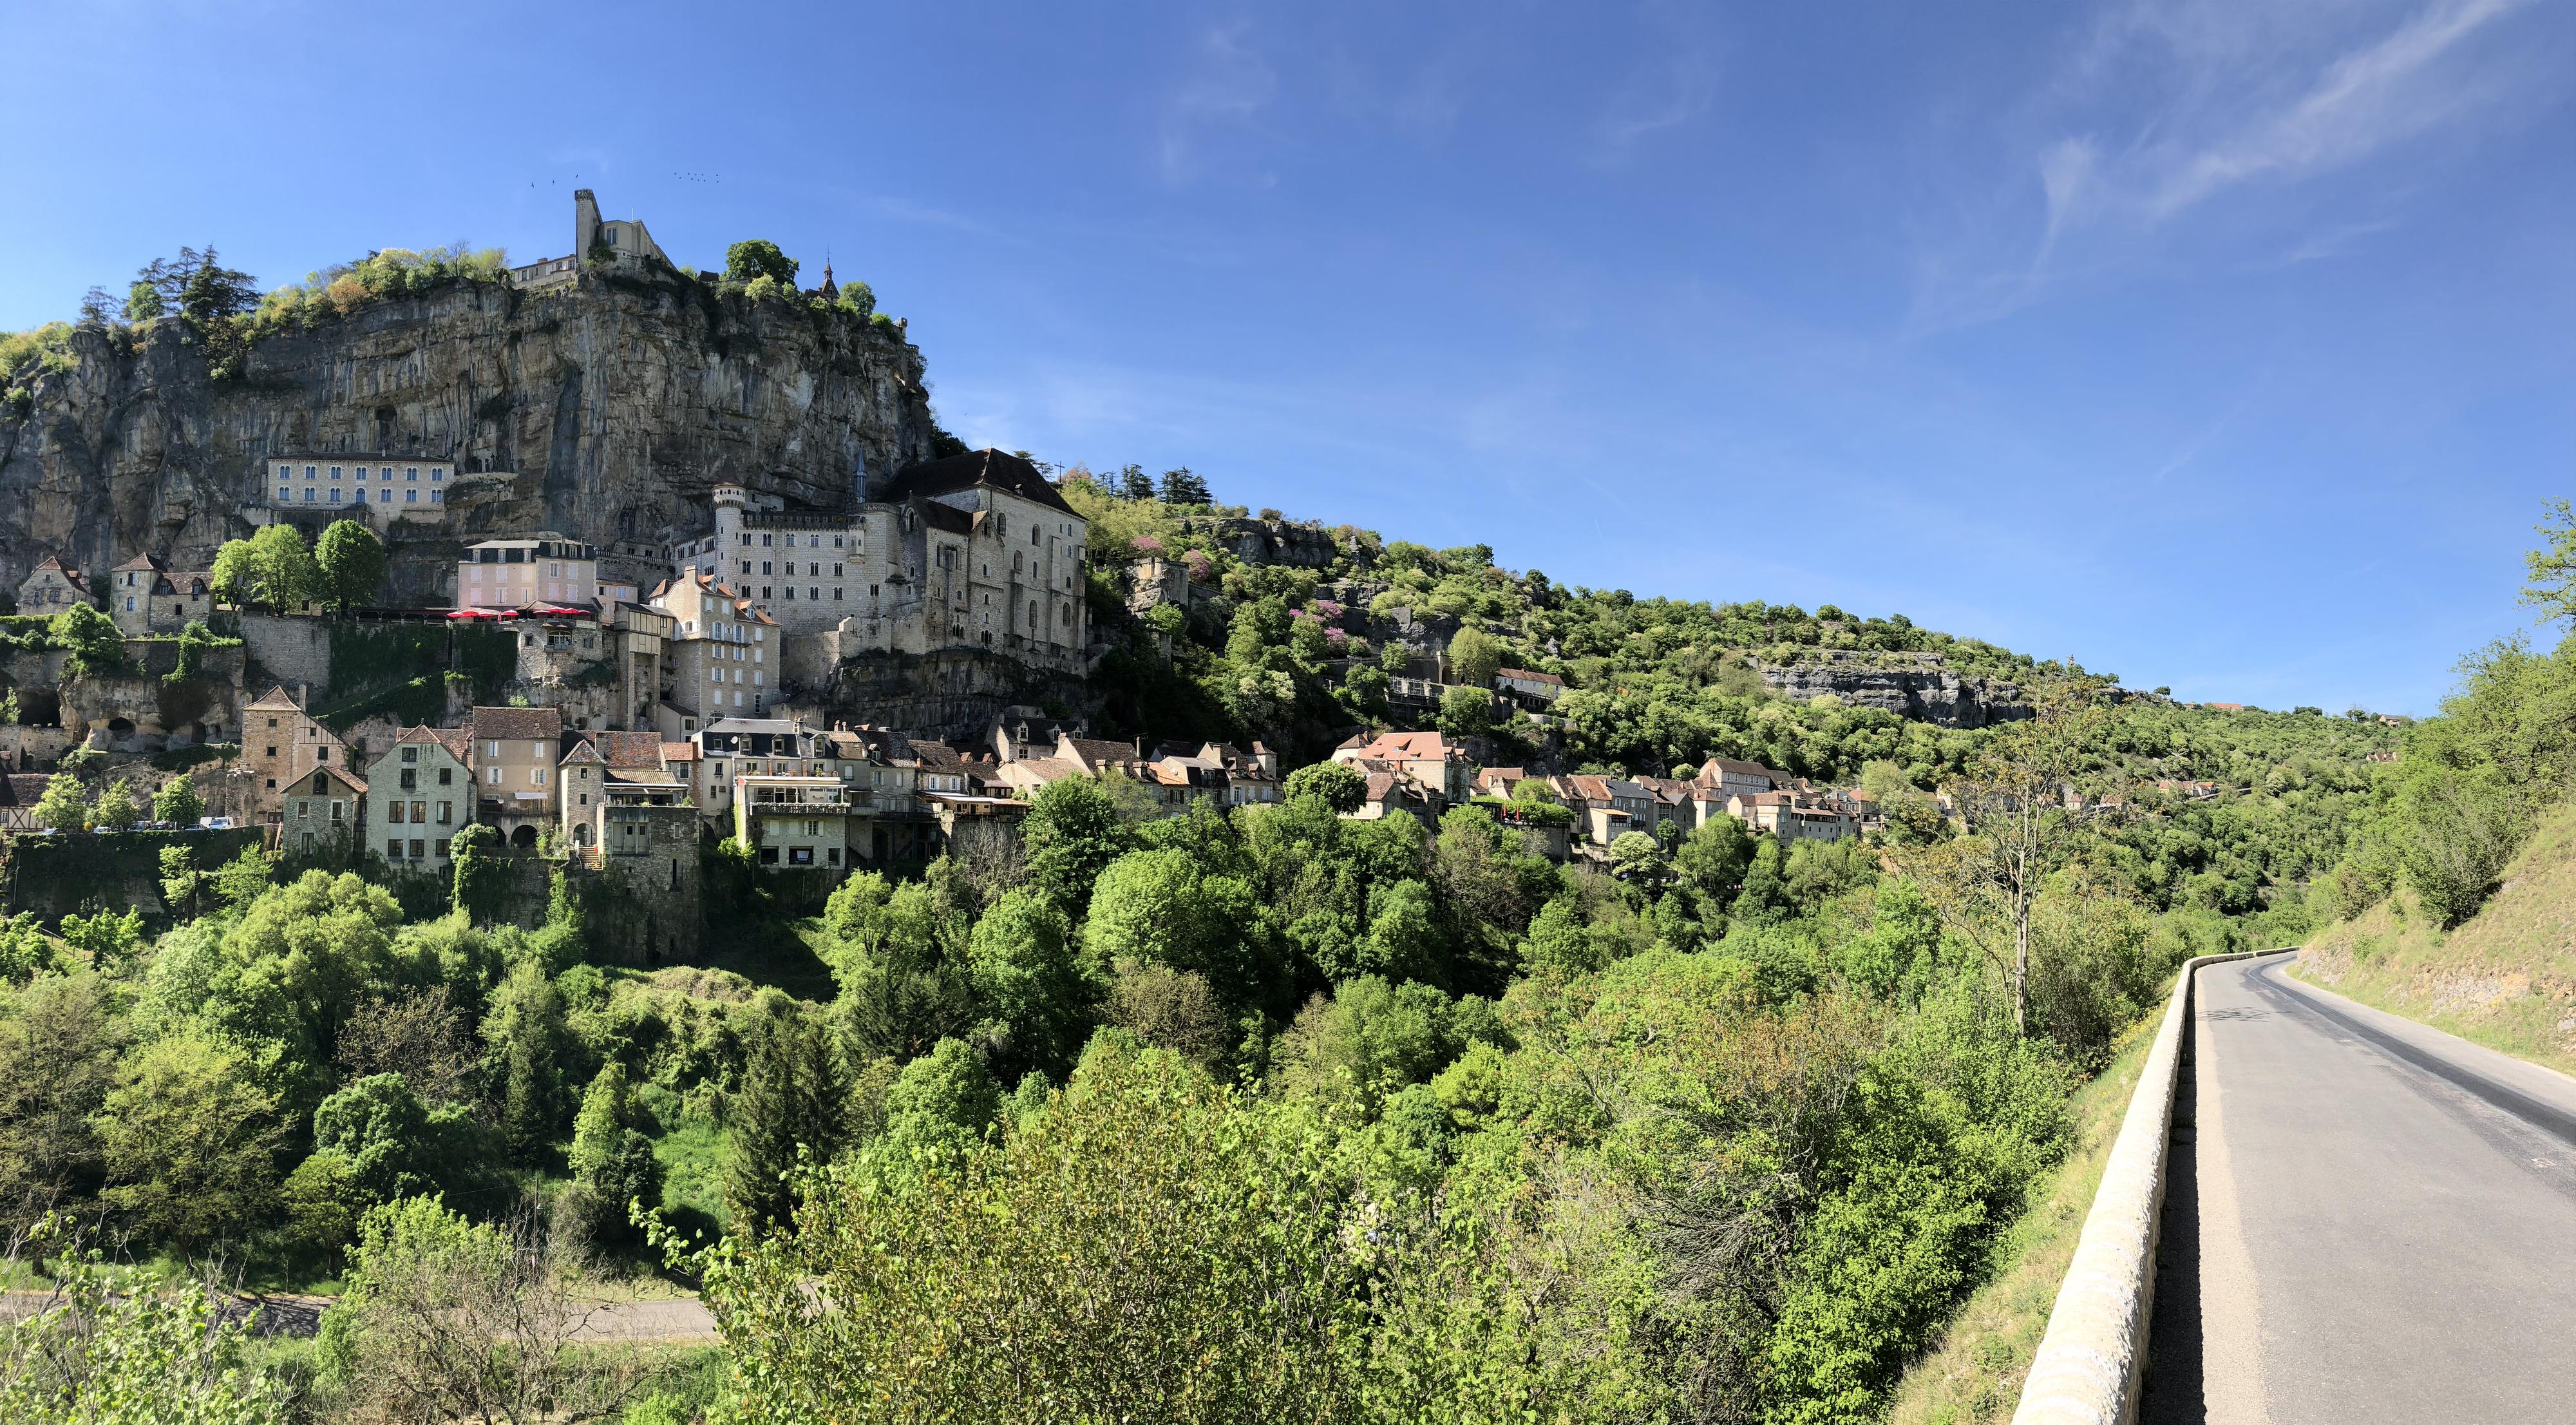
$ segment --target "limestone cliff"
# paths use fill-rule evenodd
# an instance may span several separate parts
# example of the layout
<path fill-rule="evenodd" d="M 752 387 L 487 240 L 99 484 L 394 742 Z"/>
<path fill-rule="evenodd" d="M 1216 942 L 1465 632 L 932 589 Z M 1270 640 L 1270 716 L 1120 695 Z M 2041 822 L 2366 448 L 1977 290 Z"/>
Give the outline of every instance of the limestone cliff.
<path fill-rule="evenodd" d="M 661 568 L 659 559 L 620 572 L 616 552 L 691 531 L 704 520 L 708 490 L 721 480 L 810 505 L 839 506 L 860 481 L 927 458 L 932 428 L 920 354 L 896 328 L 782 302 L 730 297 L 668 268 L 628 265 L 537 292 L 472 281 L 369 304 L 349 316 L 257 339 L 242 377 L 217 383 L 183 325 L 166 318 L 125 338 L 98 324 L 74 332 L 74 369 L 39 376 L 25 420 L 0 411 L 0 587 L 13 587 L 48 550 L 94 572 L 146 551 L 179 568 L 206 568 L 220 542 L 245 535 L 261 512 L 263 457 L 293 453 L 448 457 L 468 471 L 512 472 L 516 479 L 465 481 L 444 529 L 397 524 L 391 603 L 440 603 L 457 542 L 547 527 L 604 547 L 604 574 Z"/>
<path fill-rule="evenodd" d="M 1919 666 L 1886 668 L 1840 663 L 1828 664 L 1762 665 L 1759 670 L 1766 684 L 1800 700 L 1830 693 L 1848 704 L 1880 708 L 1907 718 L 1951 728 L 1976 728 L 2030 716 L 2016 685 L 1956 671 L 1927 662 Z"/>

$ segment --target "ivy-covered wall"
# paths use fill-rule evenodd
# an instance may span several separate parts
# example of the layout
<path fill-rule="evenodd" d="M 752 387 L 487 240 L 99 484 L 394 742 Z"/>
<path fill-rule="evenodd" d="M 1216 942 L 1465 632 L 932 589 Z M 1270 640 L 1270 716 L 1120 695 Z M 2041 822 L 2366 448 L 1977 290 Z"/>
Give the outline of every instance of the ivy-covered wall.
<path fill-rule="evenodd" d="M 10 912 L 37 911 L 50 922 L 62 914 L 133 905 L 155 919 L 168 914 L 160 893 L 160 849 L 173 844 L 195 843 L 199 867 L 212 868 L 237 857 L 245 847 L 260 844 L 263 834 L 255 827 L 227 831 L 135 831 L 44 836 L 20 835 L 8 838 L 0 874 Z"/>

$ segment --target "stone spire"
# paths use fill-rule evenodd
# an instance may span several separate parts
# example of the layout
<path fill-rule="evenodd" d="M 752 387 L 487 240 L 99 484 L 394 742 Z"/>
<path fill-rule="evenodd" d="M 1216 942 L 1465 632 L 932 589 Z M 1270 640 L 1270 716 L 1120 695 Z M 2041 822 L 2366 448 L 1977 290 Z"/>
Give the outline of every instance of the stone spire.
<path fill-rule="evenodd" d="M 837 296 L 837 288 L 834 279 L 831 264 L 827 258 L 822 285 L 819 290 L 822 296 L 827 300 L 834 300 Z"/>

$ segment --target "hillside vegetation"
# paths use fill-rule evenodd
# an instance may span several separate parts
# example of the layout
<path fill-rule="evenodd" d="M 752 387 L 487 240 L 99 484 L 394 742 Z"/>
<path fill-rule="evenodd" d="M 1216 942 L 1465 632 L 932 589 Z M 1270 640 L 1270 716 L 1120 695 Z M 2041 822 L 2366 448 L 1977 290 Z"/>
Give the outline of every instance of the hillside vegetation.
<path fill-rule="evenodd" d="M 2505 868 L 2495 894 L 2467 921 L 2447 929 L 2411 886 L 2398 887 L 2388 898 L 2352 919 L 2335 923 L 2310 942 L 2292 973 L 2380 1009 L 2407 1016 L 2509 1054 L 2576 1075 L 2576 807 L 2562 806 L 2542 816 L 2527 843 Z"/>

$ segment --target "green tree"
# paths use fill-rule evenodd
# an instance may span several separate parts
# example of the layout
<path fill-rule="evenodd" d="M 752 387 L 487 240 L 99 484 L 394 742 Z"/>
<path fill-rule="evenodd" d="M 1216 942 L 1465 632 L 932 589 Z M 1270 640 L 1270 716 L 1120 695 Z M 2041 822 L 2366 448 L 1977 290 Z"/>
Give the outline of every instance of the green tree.
<path fill-rule="evenodd" d="M 2535 528 L 2544 538 L 2545 547 L 2526 553 L 2527 583 L 2519 598 L 2523 604 L 2541 609 L 2545 618 L 2576 625 L 2576 509 L 2565 496 L 2544 501 L 2545 521 Z"/>
<path fill-rule="evenodd" d="M 1091 1011 L 1103 991 L 1082 962 L 1069 917 L 1050 901 L 1022 890 L 1007 893 L 976 922 L 970 937 L 969 955 L 976 995 L 988 1012 L 1010 1027 L 1003 1078 L 1017 1077 L 1007 1070 L 1040 1070 L 1057 1079 L 1069 1071 L 1091 1029 Z"/>
<path fill-rule="evenodd" d="M 92 806 L 91 819 L 94 825 L 102 829 L 125 829 L 131 827 L 140 817 L 128 782 L 121 778 L 108 784 Z"/>
<path fill-rule="evenodd" d="M 336 520 L 324 530 L 315 547 L 316 590 L 322 600 L 344 611 L 373 602 L 384 582 L 388 562 L 384 547 L 372 530 L 354 520 Z"/>
<path fill-rule="evenodd" d="M 258 600 L 276 609 L 289 610 L 317 600 L 324 593 L 319 569 L 307 547 L 300 531 L 292 524 L 271 524 L 260 529 L 250 540 L 254 592 Z"/>
<path fill-rule="evenodd" d="M 73 604 L 51 618 L 47 635 L 52 646 L 69 651 L 64 672 L 75 677 L 111 674 L 125 667 L 124 636 L 107 615 L 88 603 Z"/>
<path fill-rule="evenodd" d="M 1262 924 L 1250 886 L 1236 877 L 1204 874 L 1189 853 L 1176 848 L 1130 852 L 1104 870 L 1094 891 L 1084 937 L 1085 952 L 1098 964 L 1131 958 L 1200 973 L 1218 993 L 1239 1006 L 1266 1002 L 1276 991 L 1282 966 L 1270 960 L 1260 939 Z"/>
<path fill-rule="evenodd" d="M 1185 507 L 1203 507 L 1211 504 L 1212 498 L 1207 482 L 1185 466 L 1163 472 L 1160 483 L 1160 497 L 1165 503 Z"/>
<path fill-rule="evenodd" d="M 641 1129 L 623 1065 L 613 1060 L 604 1065 L 585 1092 L 567 1158 L 575 1184 L 591 1206 L 594 1231 L 610 1237 L 622 1235 L 629 1221 L 629 1203 L 639 1203 L 648 1212 L 660 1205 L 662 1174 L 649 1137 Z"/>
<path fill-rule="evenodd" d="M 213 874 L 217 894 L 228 905 L 239 907 L 254 901 L 272 887 L 274 860 L 257 845 L 247 845 L 236 857 Z"/>
<path fill-rule="evenodd" d="M 1735 817 L 1720 815 L 1692 830 L 1674 852 L 1674 863 L 1684 883 L 1704 897 L 1722 905 L 1733 899 L 1752 861 L 1755 839 Z"/>
<path fill-rule="evenodd" d="M 568 1023 L 566 999 L 542 964 L 530 960 L 514 969 L 495 993 L 482 1030 L 500 1087 L 500 1124 L 504 1149 L 512 1161 L 528 1167 L 541 1163 L 551 1156 L 568 1108 L 565 1063 L 577 1044 Z"/>
<path fill-rule="evenodd" d="M 1086 913 L 1099 873 L 1134 845 L 1134 837 L 1108 790 L 1089 777 L 1065 777 L 1039 788 L 1030 798 L 1032 806 L 1021 826 L 1031 883 L 1066 912 L 1077 917 Z"/>
<path fill-rule="evenodd" d="M 53 966 L 56 959 L 51 940 L 43 931 L 40 918 L 35 912 L 22 912 L 15 915 L 0 916 L 0 981 L 10 985 L 24 985 L 34 976 Z"/>
<path fill-rule="evenodd" d="M 75 832 L 84 829 L 88 822 L 89 809 L 78 778 L 70 773 L 56 773 L 51 777 L 34 810 L 34 819 L 47 828 L 57 831 Z"/>
<path fill-rule="evenodd" d="M 142 915 L 139 907 L 129 907 L 120 915 L 102 909 L 86 918 L 76 914 L 67 914 L 61 918 L 60 933 L 67 944 L 89 956 L 92 963 L 102 968 L 121 963 L 142 941 Z"/>
<path fill-rule="evenodd" d="M 256 598 L 259 581 L 258 556 L 249 540 L 228 540 L 219 547 L 210 574 L 211 592 L 222 602 L 238 606 L 250 604 Z"/>
<path fill-rule="evenodd" d="M 1131 463 L 1123 467 L 1118 478 L 1117 494 L 1120 498 L 1132 501 L 1152 500 L 1155 496 L 1154 483 L 1140 465 Z"/>
<path fill-rule="evenodd" d="M 0 999 L 0 1226 L 13 1233 L 28 1230 L 49 1210 L 83 1210 L 103 1171 L 96 1117 L 116 1079 L 120 1053 L 132 1026 L 114 981 L 85 966 L 73 966 L 68 973 L 42 975 Z M 14 937 L 31 931 L 34 914 L 25 912 L 10 921 Z"/>
<path fill-rule="evenodd" d="M 803 1150 L 818 1162 L 831 1160 L 845 1139 L 849 1103 L 848 1078 L 830 1032 L 818 1017 L 794 1012 L 764 1018 L 749 1035 L 741 1087 L 728 1104 L 728 1145 L 725 1160 L 725 1191 L 738 1229 L 758 1233 L 791 1223 L 798 1194 L 791 1180 Z"/>
<path fill-rule="evenodd" d="M 1610 847 L 1610 854 L 1615 873 L 1625 879 L 1648 881 L 1660 881 L 1666 869 L 1661 847 L 1653 835 L 1633 830 L 1623 833 L 1614 839 Z"/>
<path fill-rule="evenodd" d="M 765 239 L 749 239 L 733 243 L 727 248 L 725 281 L 746 284 L 762 276 L 770 277 L 782 287 L 793 289 L 800 264 L 796 260 L 786 257 L 777 244 Z"/>
<path fill-rule="evenodd" d="M 1459 736 L 1482 736 L 1492 728 L 1492 698 L 1483 688 L 1454 684 L 1443 691 L 1440 705 L 1439 722 L 1443 730 Z"/>
<path fill-rule="evenodd" d="M 907 1063 L 887 1090 L 885 1100 L 888 1141 L 899 1150 L 932 1153 L 951 1158 L 979 1140 L 995 1120 L 1000 1106 L 1000 1091 L 979 1055 L 960 1039 L 942 1039 L 930 1053 Z"/>
<path fill-rule="evenodd" d="M 54 1291 L 0 1327 L 0 1420 L 94 1422 L 98 1425 L 283 1425 L 301 1417 L 287 1379 L 247 1364 L 243 1347 L 249 1323 L 220 1311 L 203 1285 L 193 1283 L 176 1293 L 132 1290 L 123 1277 L 105 1268 L 97 1255 L 64 1254 L 49 1265 Z"/>
<path fill-rule="evenodd" d="M 185 828 L 194 826 L 204 814 L 204 802 L 197 792 L 192 778 L 183 773 L 167 782 L 155 792 L 152 799 L 153 819 Z"/>
<path fill-rule="evenodd" d="M 1481 689 L 1489 689 L 1502 663 L 1504 648 L 1500 641 L 1481 629 L 1471 625 L 1462 628 L 1452 637 L 1447 652 L 1451 681 Z"/>
<path fill-rule="evenodd" d="M 1348 815 L 1358 810 L 1366 798 L 1367 782 L 1365 776 L 1347 764 L 1326 761 L 1299 768 L 1289 773 L 1283 784 L 1283 792 L 1290 798 L 1315 797 L 1337 815 Z"/>
<path fill-rule="evenodd" d="M 276 1186 L 271 1153 L 280 1131 L 273 1097 L 253 1082 L 241 1051 L 191 1029 L 145 1045 L 123 1065 L 94 1122 L 109 1180 L 103 1198 L 149 1240 L 165 1241 L 186 1255 L 257 1225 L 270 1211 Z"/>

